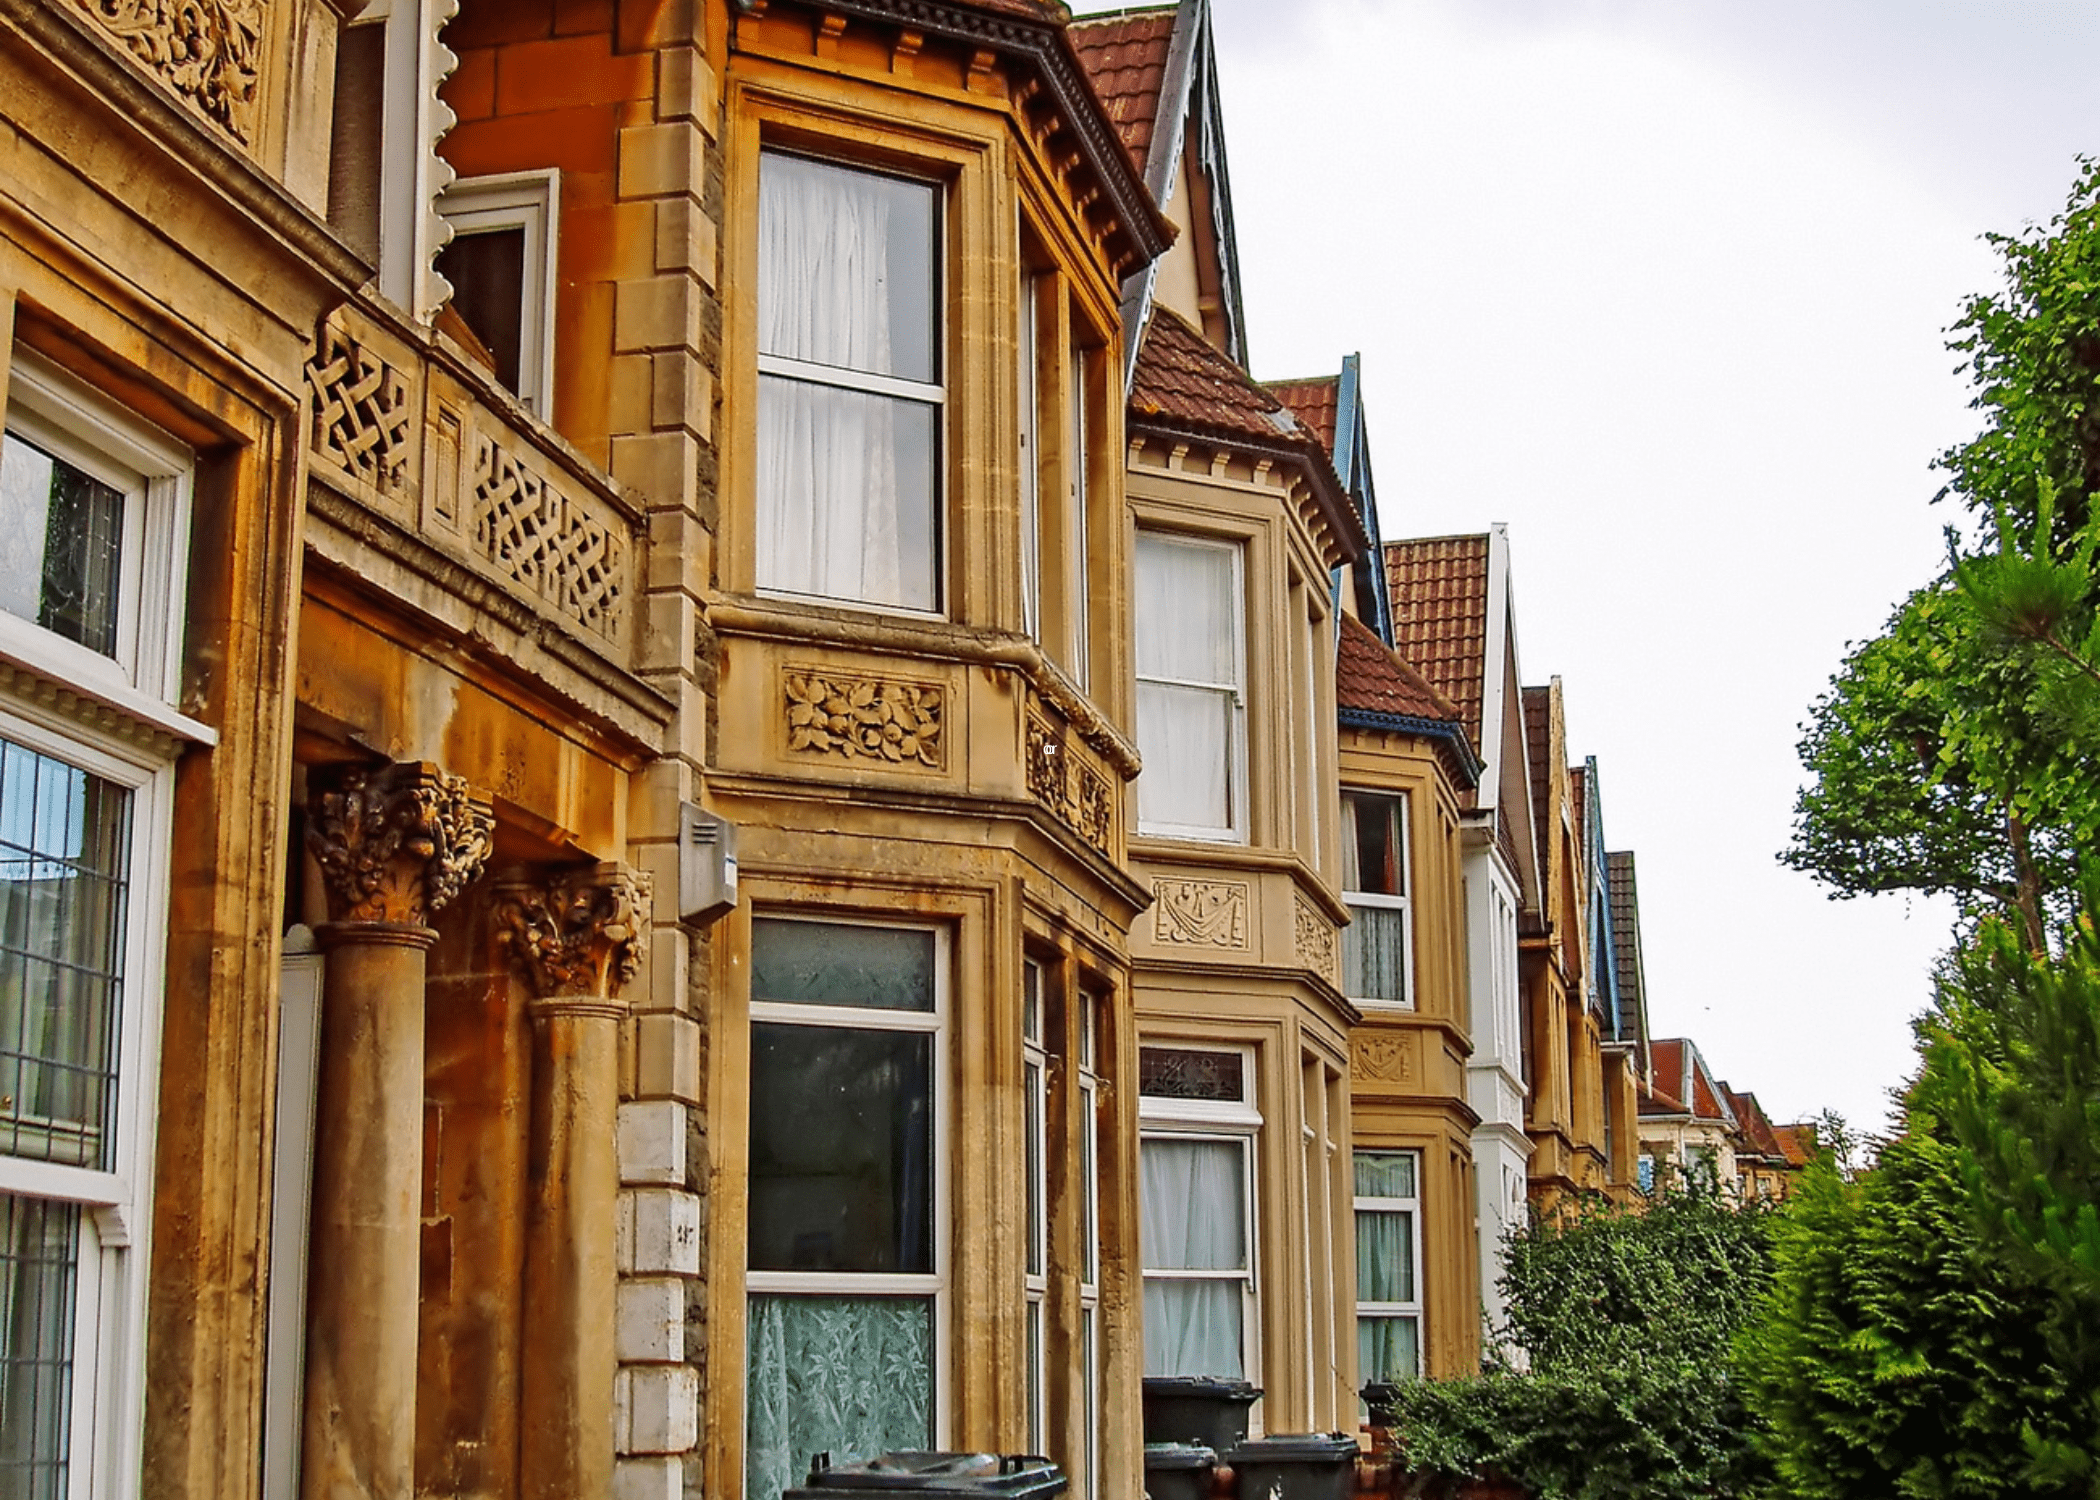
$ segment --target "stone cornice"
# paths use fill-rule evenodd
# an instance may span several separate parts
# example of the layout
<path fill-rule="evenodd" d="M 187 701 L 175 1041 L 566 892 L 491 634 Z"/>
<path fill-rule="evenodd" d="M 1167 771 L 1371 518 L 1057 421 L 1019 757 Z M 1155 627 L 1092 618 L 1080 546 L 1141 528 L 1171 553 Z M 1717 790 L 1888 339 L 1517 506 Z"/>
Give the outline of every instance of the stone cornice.
<path fill-rule="evenodd" d="M 980 48 L 989 48 L 1027 60 L 1041 77 L 1129 241 L 1138 265 L 1151 263 L 1172 244 L 1176 230 L 1157 207 L 1138 170 L 1106 116 L 1066 34 L 1065 22 L 1046 12 L 1037 17 L 946 0 L 821 0 L 822 11 L 877 21 Z M 748 14 L 765 10 L 765 0 L 733 0 L 736 10 Z"/>

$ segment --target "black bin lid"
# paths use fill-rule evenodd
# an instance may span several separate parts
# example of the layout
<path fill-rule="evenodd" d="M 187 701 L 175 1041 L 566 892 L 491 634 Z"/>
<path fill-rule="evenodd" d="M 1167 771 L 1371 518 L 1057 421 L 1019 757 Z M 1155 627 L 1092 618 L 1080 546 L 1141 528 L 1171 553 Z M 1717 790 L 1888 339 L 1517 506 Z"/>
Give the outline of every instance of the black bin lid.
<path fill-rule="evenodd" d="M 1201 1444 L 1170 1442 L 1166 1443 L 1146 1443 L 1144 1450 L 1144 1470 L 1149 1471 L 1175 1471 L 1215 1468 L 1218 1454 L 1211 1448 Z"/>
<path fill-rule="evenodd" d="M 1194 1398 L 1251 1403 L 1262 1396 L 1262 1389 L 1242 1379 L 1206 1376 L 1144 1377 L 1142 1384 L 1144 1394 L 1149 1397 L 1175 1399 Z"/>
<path fill-rule="evenodd" d="M 1285 1463 L 1332 1463 L 1354 1459 L 1360 1450 L 1354 1437 L 1344 1433 L 1327 1434 L 1279 1435 L 1246 1441 L 1231 1452 L 1228 1459 L 1235 1468 L 1250 1464 Z"/>
<path fill-rule="evenodd" d="M 1042 1456 L 899 1450 L 857 1463 L 819 1467 L 814 1463 L 803 1490 L 845 1489 L 902 1491 L 911 1494 L 927 1493 L 1019 1497 L 1053 1495 L 1064 1491 L 1067 1480 L 1057 1465 Z"/>

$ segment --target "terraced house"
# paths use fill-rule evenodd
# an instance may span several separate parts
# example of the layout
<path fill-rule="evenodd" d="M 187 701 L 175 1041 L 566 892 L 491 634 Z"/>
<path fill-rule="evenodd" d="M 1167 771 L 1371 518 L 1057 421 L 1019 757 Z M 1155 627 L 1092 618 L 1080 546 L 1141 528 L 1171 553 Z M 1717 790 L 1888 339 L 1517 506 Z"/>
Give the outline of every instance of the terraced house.
<path fill-rule="evenodd" d="M 1266 388 L 1250 375 L 1209 11 L 1197 0 L 1078 22 L 1047 0 L 0 0 L 0 1413 L 0 1494 L 97 1499 L 774 1496 L 832 1456 L 931 1447 L 1049 1454 L 1085 1497 L 1139 1493 L 1146 1373 L 1245 1377 L 1268 1433 L 1354 1428 L 1360 1380 L 1464 1372 L 1493 1324 L 1499 1239 L 1535 1192 L 1618 1184 L 1651 1131 L 1635 903 L 1603 841 L 1596 779 L 1520 684 L 1504 534 L 1382 544 L 1358 370 Z"/>

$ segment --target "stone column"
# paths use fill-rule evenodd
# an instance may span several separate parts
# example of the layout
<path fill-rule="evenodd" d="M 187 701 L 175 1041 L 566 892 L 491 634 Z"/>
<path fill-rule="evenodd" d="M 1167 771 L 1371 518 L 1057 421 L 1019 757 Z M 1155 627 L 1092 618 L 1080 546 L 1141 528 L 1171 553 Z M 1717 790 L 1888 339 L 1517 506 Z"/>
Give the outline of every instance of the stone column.
<path fill-rule="evenodd" d="M 422 1148 L 425 962 L 434 933 L 427 920 L 479 872 L 490 851 L 493 820 L 488 804 L 430 764 L 313 773 L 308 807 L 308 845 L 323 870 L 331 920 L 316 933 L 326 957 L 313 1184 L 301 1492 L 306 1500 L 413 1500 Z"/>
<path fill-rule="evenodd" d="M 590 1500 L 609 1495 L 613 1479 L 618 1169 L 616 1150 L 620 1026 L 628 1011 L 619 991 L 638 969 L 650 892 L 646 877 L 620 864 L 605 863 L 538 881 L 505 882 L 495 890 L 497 931 L 531 991 L 532 1069 L 524 1288 L 526 1315 L 522 1352 L 520 1487 L 523 1500 Z"/>

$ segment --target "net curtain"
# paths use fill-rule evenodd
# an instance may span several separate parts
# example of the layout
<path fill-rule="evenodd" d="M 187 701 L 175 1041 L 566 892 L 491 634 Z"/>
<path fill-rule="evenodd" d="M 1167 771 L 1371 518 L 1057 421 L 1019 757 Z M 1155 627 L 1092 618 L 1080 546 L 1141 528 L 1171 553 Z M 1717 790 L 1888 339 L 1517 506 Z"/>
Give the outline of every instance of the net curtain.
<path fill-rule="evenodd" d="M 802 593 L 932 608 L 931 564 L 908 543 L 901 505 L 900 436 L 917 452 L 931 441 L 932 408 L 890 397 L 775 375 L 762 375 L 759 408 L 757 569 L 761 585 Z M 907 295 L 891 265 L 894 231 L 908 235 L 915 226 L 891 222 L 918 198 L 928 206 L 921 232 L 930 236 L 930 191 L 870 174 L 769 153 L 761 165 L 759 242 L 759 348 L 762 353 L 853 371 L 928 379 L 932 371 L 898 371 L 893 353 L 892 297 Z"/>

